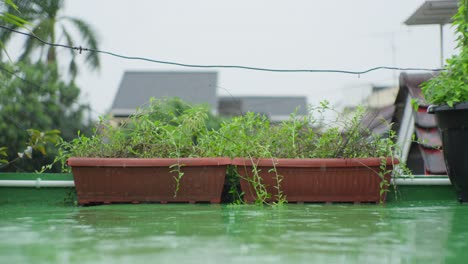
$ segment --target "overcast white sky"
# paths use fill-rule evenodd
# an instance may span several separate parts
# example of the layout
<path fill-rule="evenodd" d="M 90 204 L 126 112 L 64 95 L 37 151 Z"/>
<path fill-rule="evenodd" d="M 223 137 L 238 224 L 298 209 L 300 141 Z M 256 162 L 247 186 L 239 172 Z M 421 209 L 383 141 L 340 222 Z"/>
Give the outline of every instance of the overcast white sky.
<path fill-rule="evenodd" d="M 294 0 L 290 1 L 268 0 L 238 0 L 234 1 L 204 0 L 191 1 L 187 0 L 141 0 L 137 1 L 123 0 L 81 0 L 77 1 L 67 1 L 63 15 L 80 17 L 92 24 L 100 37 L 99 48 L 124 55 L 146 57 L 154 59 L 194 64 L 229 64 L 276 68 L 287 68 L 361 70 L 379 66 L 439 68 L 439 27 L 435 25 L 407 27 L 403 23 L 425 0 L 342 0 L 336 1 Z M 307 95 L 310 104 L 327 98 L 335 104 L 345 104 L 351 94 L 358 98 L 364 96 L 359 87 L 369 84 L 396 84 L 397 73 L 385 70 L 359 76 L 330 73 L 268 73 L 243 70 L 219 69 L 218 94 L 244 95 Z M 103 114 L 110 108 L 125 70 L 197 70 L 138 61 L 130 61 L 109 56 L 101 55 L 102 66 L 100 74 L 82 70 L 78 80 L 84 100 L 88 100 L 97 114 Z M 454 37 L 452 28 L 448 25 L 444 27 L 445 39 L 444 56 L 454 54 Z"/>

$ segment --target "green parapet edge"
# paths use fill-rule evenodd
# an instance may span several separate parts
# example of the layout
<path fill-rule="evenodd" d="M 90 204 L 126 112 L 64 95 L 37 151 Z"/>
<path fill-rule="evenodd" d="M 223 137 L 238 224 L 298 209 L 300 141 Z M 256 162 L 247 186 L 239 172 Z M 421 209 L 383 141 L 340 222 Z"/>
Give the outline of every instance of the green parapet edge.
<path fill-rule="evenodd" d="M 37 188 L 35 187 L 4 187 L 0 186 L 0 205 L 12 204 L 20 206 L 33 205 L 35 204 L 40 205 L 46 205 L 69 206 L 74 205 L 76 200 L 75 187 L 52 187 L 54 188 L 44 187 Z M 70 173 L 43 173 L 39 174 L 37 173 L 0 173 L 0 181 L 5 180 L 36 180 L 39 178 L 43 181 L 73 181 L 73 175 Z"/>
<path fill-rule="evenodd" d="M 8 204 L 12 204 L 20 206 L 39 205 L 71 206 L 75 205 L 76 197 L 75 188 L 71 187 L 55 188 L 40 188 L 18 187 L 0 187 L 0 206 Z"/>
<path fill-rule="evenodd" d="M 457 200 L 456 193 L 452 185 L 411 185 L 409 186 L 398 186 L 396 191 L 391 187 L 387 196 L 387 203 L 391 203 L 401 201 L 419 201 L 442 200 L 449 200 L 453 201 Z"/>

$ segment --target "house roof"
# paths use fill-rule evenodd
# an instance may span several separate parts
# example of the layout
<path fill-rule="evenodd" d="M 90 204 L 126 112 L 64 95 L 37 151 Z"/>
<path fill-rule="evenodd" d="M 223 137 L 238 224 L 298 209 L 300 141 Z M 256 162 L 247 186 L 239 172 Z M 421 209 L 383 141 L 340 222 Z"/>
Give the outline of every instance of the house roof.
<path fill-rule="evenodd" d="M 443 25 L 451 22 L 451 18 L 457 11 L 458 7 L 457 3 L 459 2 L 456 0 L 428 0 L 423 3 L 405 22 L 406 25 L 414 25 L 435 24 L 439 24 Z"/>
<path fill-rule="evenodd" d="M 361 122 L 361 125 L 366 128 L 374 134 L 378 134 L 380 135 L 388 133 L 391 127 L 390 125 L 396 108 L 395 105 L 390 105 L 377 109 L 369 109 L 368 113 L 364 116 Z"/>
<path fill-rule="evenodd" d="M 223 97 L 219 97 L 219 103 L 218 110 L 219 114 L 231 116 L 236 115 L 241 115 L 249 111 L 257 113 L 264 114 L 274 121 L 280 121 L 289 118 L 289 115 L 297 109 L 297 115 L 307 115 L 307 98 L 304 96 L 228 96 Z"/>
<path fill-rule="evenodd" d="M 217 105 L 217 72 L 184 72 L 176 71 L 172 72 L 156 71 L 126 71 L 123 76 L 116 96 L 112 106 L 111 113 L 117 116 L 127 116 L 133 113 L 135 109 L 145 104 L 152 97 L 158 98 L 171 97 L 178 97 L 185 101 L 194 104 L 201 104 L 206 103 L 210 105 L 215 109 Z"/>
<path fill-rule="evenodd" d="M 416 74 L 400 73 L 400 89 L 395 106 L 401 110 L 395 112 L 401 115 L 405 111 L 411 111 L 413 115 L 412 124 L 414 127 L 414 131 L 418 141 L 417 146 L 420 152 L 424 167 L 424 174 L 446 174 L 446 169 L 443 156 L 441 137 L 437 128 L 437 124 L 434 115 L 428 114 L 427 112 L 428 104 L 424 99 L 421 89 L 421 84 L 434 76 L 433 74 Z M 417 111 L 416 111 L 407 103 L 403 103 L 403 101 L 407 101 L 416 98 L 419 104 Z M 397 115 L 394 119 L 394 122 L 401 122 L 402 118 Z M 405 138 L 406 141 L 411 141 L 413 138 Z"/>

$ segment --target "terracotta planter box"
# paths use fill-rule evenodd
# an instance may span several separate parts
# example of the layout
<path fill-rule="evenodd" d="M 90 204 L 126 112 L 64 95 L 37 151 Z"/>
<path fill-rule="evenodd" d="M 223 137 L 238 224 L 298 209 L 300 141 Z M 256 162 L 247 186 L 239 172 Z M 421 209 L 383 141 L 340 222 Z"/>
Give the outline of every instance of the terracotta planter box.
<path fill-rule="evenodd" d="M 229 158 L 195 158 L 165 159 L 107 158 L 71 158 L 66 162 L 72 168 L 79 204 L 122 203 L 157 202 L 163 203 L 172 202 L 187 202 L 191 203 L 202 202 L 220 203 L 221 195 L 224 183 L 227 165 L 231 164 Z M 184 174 L 180 180 L 180 187 L 175 197 L 176 182 L 177 172 L 171 172 L 170 165 L 181 164 L 181 170 Z"/>
<path fill-rule="evenodd" d="M 281 184 L 281 189 L 288 202 L 379 202 L 382 198 L 385 202 L 386 195 L 380 196 L 380 187 L 381 179 L 378 174 L 381 162 L 381 158 L 366 158 L 364 159 L 274 159 L 277 173 L 283 177 Z M 252 170 L 252 160 L 238 158 L 233 160 L 233 165 L 237 165 L 238 173 L 242 176 L 240 181 L 242 190 L 245 193 L 244 200 L 249 203 L 255 201 L 256 195 L 252 185 L 248 179 L 252 179 L 253 175 Z M 269 201 L 275 201 L 275 194 L 279 193 L 275 187 L 277 183 L 275 172 L 269 172 L 273 167 L 273 163 L 272 159 L 256 159 L 254 161 L 259 171 L 259 175 L 266 186 L 267 191 L 272 195 Z M 391 170 L 393 167 L 391 158 L 387 158 L 387 170 Z M 384 176 L 389 183 L 391 175 L 388 174 Z M 395 159 L 394 164 L 399 163 Z"/>

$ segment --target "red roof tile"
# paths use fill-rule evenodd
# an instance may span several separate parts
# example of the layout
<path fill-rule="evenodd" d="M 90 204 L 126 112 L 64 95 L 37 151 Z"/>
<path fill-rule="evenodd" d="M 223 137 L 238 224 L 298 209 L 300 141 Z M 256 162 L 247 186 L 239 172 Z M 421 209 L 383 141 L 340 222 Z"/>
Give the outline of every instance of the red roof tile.
<path fill-rule="evenodd" d="M 433 128 L 437 127 L 437 122 L 436 124 L 435 116 L 431 114 L 427 114 L 426 112 L 422 112 L 418 111 L 419 112 L 415 112 L 415 122 L 418 127 L 429 128 Z M 424 109 L 428 109 L 426 108 L 424 107 Z"/>
<path fill-rule="evenodd" d="M 430 149 L 437 148 L 441 148 L 442 144 L 440 136 L 437 128 L 428 128 L 430 129 L 416 127 L 415 131 L 416 133 L 417 138 L 421 145 L 425 147 Z"/>
<path fill-rule="evenodd" d="M 426 174 L 431 175 L 445 175 L 447 174 L 442 150 L 432 149 L 427 149 L 420 145 L 420 148 L 424 162 L 424 166 L 425 168 Z"/>
<path fill-rule="evenodd" d="M 412 74 L 402 73 L 400 76 L 400 88 L 402 85 L 404 86 L 408 89 L 409 93 L 412 98 L 418 99 L 420 105 L 424 106 L 428 105 L 423 96 L 420 87 L 421 84 L 435 76 L 437 74 L 426 73 L 422 73 Z"/>
<path fill-rule="evenodd" d="M 362 120 L 361 125 L 369 129 L 372 133 L 377 134 L 383 134 L 387 133 L 390 129 L 390 125 L 395 111 L 395 105 L 389 105 L 391 106 L 384 107 L 380 109 L 372 111 L 366 114 Z"/>
<path fill-rule="evenodd" d="M 417 112 L 413 110 L 415 121 L 415 133 L 420 143 L 419 147 L 426 174 L 446 174 L 446 169 L 442 151 L 441 148 L 442 144 L 439 132 L 438 133 L 437 124 L 434 115 L 427 113 L 428 103 L 424 100 L 420 85 L 434 76 L 434 74 L 414 74 L 402 73 L 400 76 L 400 89 L 406 89 L 409 96 L 414 99 L 418 99 L 419 107 Z M 406 99 L 402 97 L 403 100 Z"/>

